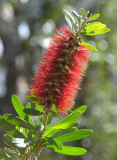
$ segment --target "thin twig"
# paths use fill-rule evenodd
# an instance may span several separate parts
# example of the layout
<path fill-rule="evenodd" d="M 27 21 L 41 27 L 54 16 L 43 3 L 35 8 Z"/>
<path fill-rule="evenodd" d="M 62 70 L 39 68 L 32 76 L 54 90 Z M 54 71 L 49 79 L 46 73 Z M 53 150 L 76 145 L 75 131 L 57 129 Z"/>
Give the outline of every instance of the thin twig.
<path fill-rule="evenodd" d="M 40 134 L 38 139 L 38 143 L 36 147 L 36 150 L 34 151 L 38 152 L 38 158 L 39 158 L 41 151 L 41 142 L 43 138 L 43 134 L 46 128 L 46 125 L 49 113 L 49 108 L 51 107 L 47 107 L 46 114 L 45 112 L 45 117 L 42 123 L 44 128 L 43 129 Z M 35 160 L 34 157 L 33 160 Z"/>

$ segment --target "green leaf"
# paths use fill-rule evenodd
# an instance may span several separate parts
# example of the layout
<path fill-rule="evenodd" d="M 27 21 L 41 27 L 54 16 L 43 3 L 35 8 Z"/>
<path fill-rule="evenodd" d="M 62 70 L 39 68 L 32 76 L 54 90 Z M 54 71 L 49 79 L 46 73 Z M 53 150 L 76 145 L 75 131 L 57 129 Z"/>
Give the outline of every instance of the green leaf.
<path fill-rule="evenodd" d="M 44 114 L 44 112 L 41 112 L 37 110 L 29 108 L 27 108 L 23 110 L 25 114 L 36 116 Z"/>
<path fill-rule="evenodd" d="M 106 26 L 107 25 L 100 23 L 102 22 L 91 22 L 91 24 L 90 22 L 86 28 L 85 26 L 85 29 L 80 32 L 84 32 L 88 33 L 96 30 L 101 28 L 105 28 Z"/>
<path fill-rule="evenodd" d="M 73 26 L 75 31 L 77 32 L 78 31 L 79 23 L 78 19 L 75 17 L 74 16 L 75 22 L 74 26 Z"/>
<path fill-rule="evenodd" d="M 93 51 L 97 51 L 97 49 L 93 46 L 85 42 L 81 41 L 81 45 L 85 46 L 86 49 Z"/>
<path fill-rule="evenodd" d="M 84 29 L 80 32 L 86 35 L 93 35 L 102 34 L 110 31 L 110 29 L 109 28 L 105 28 L 106 26 L 106 25 L 99 22 L 93 22 L 89 24 L 88 25 L 88 26 L 84 28 L 86 29 Z"/>
<path fill-rule="evenodd" d="M 100 14 L 95 14 L 88 20 L 92 21 L 98 18 L 99 18 Z"/>
<path fill-rule="evenodd" d="M 87 152 L 86 149 L 78 147 L 65 146 L 64 145 L 62 150 L 61 150 L 54 148 L 54 151 L 59 153 L 62 154 L 74 156 L 79 156 L 85 154 Z"/>
<path fill-rule="evenodd" d="M 44 138 L 42 142 L 42 146 L 47 147 L 51 147 L 56 148 L 60 150 L 62 150 L 62 146 L 63 147 L 61 142 L 55 139 L 50 138 L 46 137 L 47 138 Z"/>
<path fill-rule="evenodd" d="M 56 124 L 56 125 L 60 124 L 71 121 L 74 121 L 78 118 L 86 111 L 87 107 L 88 106 L 83 105 L 85 106 L 82 106 L 73 111 L 73 112 L 66 117 L 62 120 Z"/>
<path fill-rule="evenodd" d="M 78 130 L 76 127 L 74 127 L 64 130 L 59 131 L 61 132 L 55 133 L 56 134 L 52 136 L 55 137 L 59 137 L 69 133 L 74 132 Z"/>
<path fill-rule="evenodd" d="M 16 131 L 16 126 L 12 124 L 7 121 L 1 116 L 0 117 L 0 127 L 4 129 L 6 133 L 7 133 L 14 137 L 24 138 L 23 134 L 21 133 L 17 130 Z"/>
<path fill-rule="evenodd" d="M 17 96 L 13 94 L 11 98 L 12 102 L 13 105 L 15 110 L 19 116 L 20 118 L 24 119 L 25 115 L 25 113 L 23 111 L 24 108 L 22 104 Z"/>
<path fill-rule="evenodd" d="M 61 142 L 66 142 L 73 141 L 77 140 L 82 139 L 91 135 L 92 134 L 92 130 L 88 129 L 84 129 L 80 130 L 66 134 L 56 138 L 58 140 Z"/>
<path fill-rule="evenodd" d="M 75 19 L 79 19 L 79 16 L 77 12 L 73 10 L 72 9 L 72 14 L 77 18 Z"/>
<path fill-rule="evenodd" d="M 80 10 L 82 15 L 85 17 L 86 15 L 85 11 L 82 7 Z"/>
<path fill-rule="evenodd" d="M 75 121 L 80 115 L 80 112 L 73 112 L 70 114 L 62 120 L 56 124 L 56 125 L 60 124 L 71 121 Z"/>
<path fill-rule="evenodd" d="M 50 111 L 48 118 L 46 126 L 46 128 L 47 130 L 50 126 L 52 119 L 52 113 Z"/>
<path fill-rule="evenodd" d="M 60 130 L 64 130 L 78 125 L 78 122 L 74 122 L 70 121 L 71 122 L 68 122 L 56 125 L 47 129 L 44 134 L 44 138 L 46 136 L 50 137 L 54 134 L 60 131 Z"/>
<path fill-rule="evenodd" d="M 82 16 L 78 15 L 76 11 L 72 10 L 72 14 L 74 15 L 78 22 L 80 27 L 81 27 L 82 23 Z M 76 21 L 76 20 L 75 19 L 75 21 Z"/>
<path fill-rule="evenodd" d="M 15 125 L 18 126 L 32 130 L 35 130 L 35 127 L 24 120 L 16 116 L 9 114 L 5 114 L 4 113 L 3 118 L 10 123 Z"/>
<path fill-rule="evenodd" d="M 26 114 L 25 113 L 25 118 L 23 119 L 29 123 L 34 126 L 35 124 L 31 116 Z M 28 135 L 30 131 L 31 130 L 23 128 L 23 134 L 27 139 L 28 137 Z M 31 104 L 28 102 L 25 107 L 26 110 L 26 108 L 30 109 L 31 108 Z"/>
<path fill-rule="evenodd" d="M 15 110 L 19 116 L 20 118 L 25 119 L 26 115 L 23 111 L 24 109 L 23 105 L 22 104 L 17 96 L 13 94 L 11 98 L 12 102 L 13 105 Z M 33 125 L 34 125 L 34 123 L 31 117 L 29 117 L 28 120 L 29 123 Z M 30 107 L 30 103 L 27 103 L 26 107 Z"/>
<path fill-rule="evenodd" d="M 87 15 L 88 17 L 89 11 L 86 11 L 85 15 L 86 13 L 86 17 Z"/>
<path fill-rule="evenodd" d="M 59 116 L 58 111 L 55 105 L 53 104 L 51 108 L 51 112 L 54 117 L 58 118 Z"/>
<path fill-rule="evenodd" d="M 65 16 L 65 18 L 68 24 L 72 29 L 73 27 L 73 25 L 75 22 L 74 18 L 68 11 L 64 10 Z"/>
<path fill-rule="evenodd" d="M 103 34 L 110 31 L 110 29 L 108 28 L 100 28 L 102 29 L 97 29 L 94 31 L 92 31 L 88 33 L 85 34 L 87 35 L 96 35 Z"/>
<path fill-rule="evenodd" d="M 41 130 L 42 132 L 43 127 L 42 123 L 41 125 L 38 125 L 35 129 L 34 131 L 30 131 L 28 134 L 28 138 L 30 141 L 30 145 L 35 146 L 33 145 L 37 144 L 40 132 Z"/>
<path fill-rule="evenodd" d="M 43 112 L 44 110 L 44 106 L 43 105 L 35 104 L 36 108 L 36 110 L 39 110 L 37 111 Z"/>

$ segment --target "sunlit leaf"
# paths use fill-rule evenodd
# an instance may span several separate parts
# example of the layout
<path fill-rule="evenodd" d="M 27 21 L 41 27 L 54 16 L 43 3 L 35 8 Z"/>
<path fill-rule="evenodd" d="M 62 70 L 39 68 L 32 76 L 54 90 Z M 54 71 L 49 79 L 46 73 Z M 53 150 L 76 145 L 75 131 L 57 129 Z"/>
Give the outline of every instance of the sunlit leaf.
<path fill-rule="evenodd" d="M 66 134 L 56 138 L 58 140 L 61 142 L 66 142 L 73 141 L 85 138 L 86 137 L 87 137 L 92 134 L 92 130 L 88 129 L 84 129 L 80 130 Z"/>
<path fill-rule="evenodd" d="M 50 111 L 48 118 L 46 126 L 46 128 L 47 130 L 50 126 L 52 119 L 52 113 Z"/>
<path fill-rule="evenodd" d="M 31 125 L 35 125 L 35 124 L 31 116 L 26 114 L 24 120 L 30 123 Z M 30 131 L 29 129 L 23 128 L 23 134 L 27 139 L 28 137 L 28 135 Z M 25 105 L 25 109 L 28 109 L 26 108 L 30 109 L 31 108 L 31 104 L 29 102 Z"/>
<path fill-rule="evenodd" d="M 103 34 L 110 31 L 110 29 L 108 28 L 102 28 L 100 29 L 95 29 L 95 31 L 92 31 L 85 34 L 87 35 L 96 35 Z"/>
<path fill-rule="evenodd" d="M 88 20 L 92 21 L 98 18 L 99 18 L 100 14 L 95 14 Z"/>
<path fill-rule="evenodd" d="M 82 106 L 73 111 L 72 113 L 67 116 L 62 120 L 57 123 L 56 125 L 60 124 L 71 121 L 74 121 L 78 118 L 86 111 L 87 107 L 88 106 L 83 105 L 85 106 Z"/>
<path fill-rule="evenodd" d="M 0 127 L 4 129 L 6 133 L 7 133 L 14 137 L 24 138 L 24 135 L 17 130 L 16 131 L 16 126 L 10 123 L 1 116 L 0 117 Z"/>
<path fill-rule="evenodd" d="M 18 126 L 32 130 L 35 130 L 35 127 L 24 120 L 16 116 L 9 114 L 5 114 L 4 113 L 3 118 L 10 123 L 15 125 Z"/>
<path fill-rule="evenodd" d="M 82 7 L 80 10 L 82 15 L 85 17 L 86 16 L 85 11 Z"/>
<path fill-rule="evenodd" d="M 81 45 L 85 46 L 86 49 L 93 51 L 97 51 L 97 49 L 93 46 L 85 42 L 81 41 Z"/>
<path fill-rule="evenodd" d="M 61 150 L 63 146 L 62 147 L 62 143 L 58 140 L 46 137 L 47 138 L 44 138 L 42 142 L 42 146 L 47 147 L 51 147 L 56 148 L 60 150 Z"/>
<path fill-rule="evenodd" d="M 84 32 L 88 33 L 94 31 L 98 29 L 105 28 L 106 26 L 107 25 L 100 23 L 102 22 L 91 22 L 91 24 L 90 22 L 86 28 L 85 26 L 85 29 L 80 32 Z"/>
<path fill-rule="evenodd" d="M 74 122 L 70 121 L 71 122 L 68 122 L 56 125 L 47 129 L 44 134 L 44 136 L 46 136 L 50 137 L 54 134 L 60 131 L 60 130 L 64 130 L 78 125 L 78 122 Z"/>
<path fill-rule="evenodd" d="M 44 110 L 44 106 L 43 105 L 35 104 L 36 108 L 36 110 L 39 110 L 37 111 L 43 112 Z"/>
<path fill-rule="evenodd" d="M 87 15 L 88 17 L 89 11 L 86 11 L 85 15 L 86 13 L 86 17 Z"/>
<path fill-rule="evenodd" d="M 12 102 L 13 105 L 15 110 L 20 118 L 25 119 L 26 115 L 23 111 L 24 108 L 22 104 L 17 96 L 13 94 L 11 98 Z M 34 125 L 34 123 L 31 117 L 29 117 L 28 120 L 30 124 Z M 31 106 L 29 105 L 31 104 L 27 103 L 27 107 Z"/>
<path fill-rule="evenodd" d="M 54 134 L 53 137 L 59 137 L 72 132 L 78 131 L 79 130 L 75 127 L 73 127 L 65 130 L 61 130 L 61 131 Z"/>
<path fill-rule="evenodd" d="M 105 28 L 106 26 L 106 25 L 99 22 L 93 22 L 89 24 L 87 25 L 89 26 L 85 27 L 86 28 L 82 30 L 81 33 L 81 34 L 90 35 L 96 35 L 105 33 L 110 31 L 110 29 L 109 28 Z"/>
<path fill-rule="evenodd" d="M 25 113 L 23 111 L 24 108 L 18 97 L 14 94 L 13 94 L 11 98 L 12 102 L 13 105 L 15 110 L 19 116 L 19 118 L 20 116 L 23 120 L 25 116 Z"/>
<path fill-rule="evenodd" d="M 62 150 L 60 150 L 56 148 L 54 148 L 54 151 L 59 153 L 62 154 L 74 156 L 79 156 L 85 154 L 87 152 L 86 149 L 78 147 L 64 146 L 63 146 Z"/>

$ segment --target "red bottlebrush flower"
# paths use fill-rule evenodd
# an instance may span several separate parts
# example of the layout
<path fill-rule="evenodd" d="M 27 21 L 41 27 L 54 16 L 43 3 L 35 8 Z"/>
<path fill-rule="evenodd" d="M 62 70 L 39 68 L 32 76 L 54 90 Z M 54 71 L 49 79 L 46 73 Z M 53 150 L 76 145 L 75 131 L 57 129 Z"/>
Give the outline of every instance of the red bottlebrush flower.
<path fill-rule="evenodd" d="M 46 107 L 51 107 L 52 104 L 55 104 L 57 109 L 65 113 L 70 109 L 73 103 L 80 85 L 81 80 L 90 55 L 90 51 L 83 46 L 78 43 L 78 38 L 74 37 L 74 35 L 71 29 L 70 30 L 67 26 L 63 26 L 58 32 L 58 34 L 54 34 L 54 36 L 51 43 L 49 48 L 45 51 L 43 60 L 42 61 L 38 70 L 38 71 L 33 80 L 33 84 L 31 86 L 30 93 L 30 97 L 31 95 L 33 101 L 36 101 L 36 103 L 44 105 Z"/>

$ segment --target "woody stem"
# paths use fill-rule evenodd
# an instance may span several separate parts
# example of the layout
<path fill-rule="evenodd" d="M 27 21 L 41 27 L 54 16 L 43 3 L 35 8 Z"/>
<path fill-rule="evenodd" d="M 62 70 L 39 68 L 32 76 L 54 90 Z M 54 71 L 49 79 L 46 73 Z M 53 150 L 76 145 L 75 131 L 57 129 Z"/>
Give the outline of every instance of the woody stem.
<path fill-rule="evenodd" d="M 36 152 L 38 152 L 38 158 L 39 158 L 41 151 L 41 140 L 42 142 L 44 132 L 46 128 L 46 125 L 49 113 L 49 108 L 51 107 L 47 107 L 47 109 L 45 113 L 45 117 L 42 123 L 43 127 L 44 127 L 42 131 L 41 131 L 38 139 L 38 143 L 36 147 Z"/>

